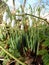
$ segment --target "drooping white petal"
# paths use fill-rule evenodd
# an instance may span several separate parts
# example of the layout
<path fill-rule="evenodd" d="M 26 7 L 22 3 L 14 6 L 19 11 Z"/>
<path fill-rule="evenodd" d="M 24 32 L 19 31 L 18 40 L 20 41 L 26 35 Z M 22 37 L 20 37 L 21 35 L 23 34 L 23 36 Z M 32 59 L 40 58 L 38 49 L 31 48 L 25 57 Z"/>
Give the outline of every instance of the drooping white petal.
<path fill-rule="evenodd" d="M 36 21 L 38 21 L 38 18 L 36 18 Z"/>
<path fill-rule="evenodd" d="M 8 17 L 8 16 L 7 12 L 4 12 L 3 17 L 3 21 L 6 22 Z"/>
<path fill-rule="evenodd" d="M 11 25 L 11 27 L 14 27 L 15 23 L 15 20 L 13 18 Z"/>
<path fill-rule="evenodd" d="M 8 26 L 11 21 L 9 17 L 7 20 L 7 24 Z"/>
<path fill-rule="evenodd" d="M 17 21 L 19 18 L 21 21 L 22 17 L 23 16 L 16 16 Z M 23 13 L 18 13 L 17 11 L 16 15 L 21 14 Z"/>
<path fill-rule="evenodd" d="M 32 21 L 30 17 L 29 18 L 29 22 L 30 28 L 32 25 Z"/>
<path fill-rule="evenodd" d="M 44 25 L 44 22 L 42 22 L 42 25 Z"/>
<path fill-rule="evenodd" d="M 30 14 L 31 12 L 30 8 L 29 10 L 28 8 L 27 13 Z"/>
<path fill-rule="evenodd" d="M 22 31 L 24 27 L 22 23 L 21 28 Z"/>

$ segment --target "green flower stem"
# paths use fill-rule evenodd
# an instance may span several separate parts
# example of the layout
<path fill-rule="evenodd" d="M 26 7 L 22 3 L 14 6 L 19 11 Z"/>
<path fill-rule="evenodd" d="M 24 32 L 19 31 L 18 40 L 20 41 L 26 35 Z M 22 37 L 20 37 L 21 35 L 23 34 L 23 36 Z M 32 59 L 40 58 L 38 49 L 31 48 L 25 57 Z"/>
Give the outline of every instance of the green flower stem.
<path fill-rule="evenodd" d="M 8 55 L 14 59 L 19 63 L 22 65 L 27 65 L 25 64 L 16 58 L 8 52 L 1 46 L 0 47 L 7 55 Z"/>

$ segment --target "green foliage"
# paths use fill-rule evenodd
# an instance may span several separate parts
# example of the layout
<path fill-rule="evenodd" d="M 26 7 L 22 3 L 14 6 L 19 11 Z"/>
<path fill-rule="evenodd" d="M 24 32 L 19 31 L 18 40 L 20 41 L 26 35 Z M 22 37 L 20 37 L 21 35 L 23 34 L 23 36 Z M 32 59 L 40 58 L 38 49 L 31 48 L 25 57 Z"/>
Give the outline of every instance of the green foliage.
<path fill-rule="evenodd" d="M 12 32 L 10 35 L 10 37 L 8 41 L 9 46 L 10 48 L 9 47 L 9 52 L 13 54 L 12 55 L 16 56 L 14 57 L 19 57 L 20 55 L 20 53 L 18 53 L 18 49 L 16 49 L 20 47 L 17 45 L 20 45 L 19 40 L 21 39 L 19 35 L 17 34 L 17 30 L 16 32 Z M 13 34 L 14 33 L 16 34 Z"/>
<path fill-rule="evenodd" d="M 23 30 L 21 30 L 21 25 L 18 21 L 17 23 L 13 28 L 9 26 L 8 27 L 5 23 L 5 27 L 3 30 L 1 27 L 0 32 L 0 45 L 4 48 L 11 54 L 16 58 L 20 58 L 21 56 L 21 52 L 20 52 L 22 47 L 23 50 L 22 51 L 25 55 L 25 53 L 28 49 L 32 51 L 31 52 L 33 51 L 37 56 L 38 54 L 42 55 L 42 60 L 43 58 L 44 65 L 49 65 L 49 52 L 48 54 L 49 51 L 45 48 L 49 48 L 49 27 L 46 22 L 47 21 L 43 21 L 45 23 L 43 24 L 42 24 L 42 20 L 38 19 L 36 22 L 36 18 L 33 17 L 33 19 L 30 15 L 30 17 L 32 20 L 32 27 L 31 27 L 28 25 L 26 25 L 30 23 L 29 22 L 27 18 L 27 22 L 28 21 L 26 24 L 26 18 L 28 16 L 23 16 L 21 21 L 24 27 L 23 26 Z M 12 57 L 10 57 L 7 55 L 1 50 L 0 51 L 0 56 L 4 56 L 5 58 L 5 60 L 3 63 L 4 65 L 6 60 L 7 63 L 6 58 L 8 60 Z M 7 8 L 8 15 L 10 18 L 12 22 L 12 16 L 15 20 L 15 15 L 14 15 L 11 13 L 9 8 Z M 40 16 L 41 8 L 39 7 L 37 8 L 38 12 L 39 17 Z M 32 10 L 32 9 L 30 5 L 31 11 L 31 15 L 33 11 Z M 40 50 L 40 45 L 43 46 Z M 44 42 L 40 42 L 43 40 L 44 40 Z M 23 11 L 24 13 L 24 10 Z"/>
<path fill-rule="evenodd" d="M 49 49 L 48 48 L 49 48 L 49 26 L 48 26 L 45 28 L 45 33 L 42 35 L 41 33 L 40 37 L 42 36 L 41 40 L 43 40 L 44 39 L 44 41 L 41 43 L 42 49 L 39 50 L 39 54 L 42 55 L 42 59 L 43 59 L 44 65 L 49 65 Z M 42 32 L 41 32 L 42 33 Z M 44 35 L 44 36 L 43 36 Z"/>
<path fill-rule="evenodd" d="M 45 56 L 44 54 L 42 58 L 43 58 L 44 65 L 49 65 L 49 54 L 45 54 Z"/>

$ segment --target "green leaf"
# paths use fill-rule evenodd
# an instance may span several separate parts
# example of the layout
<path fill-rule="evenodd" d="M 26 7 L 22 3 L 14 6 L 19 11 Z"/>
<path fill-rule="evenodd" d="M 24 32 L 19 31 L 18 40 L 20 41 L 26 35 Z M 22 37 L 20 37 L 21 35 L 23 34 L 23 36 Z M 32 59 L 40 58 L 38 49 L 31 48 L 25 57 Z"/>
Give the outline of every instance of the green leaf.
<path fill-rule="evenodd" d="M 47 53 L 48 53 L 46 49 L 43 49 L 39 51 L 38 54 L 43 55 Z"/>
<path fill-rule="evenodd" d="M 49 54 L 48 53 L 44 55 L 43 54 L 42 60 L 43 58 L 44 65 L 49 65 Z"/>

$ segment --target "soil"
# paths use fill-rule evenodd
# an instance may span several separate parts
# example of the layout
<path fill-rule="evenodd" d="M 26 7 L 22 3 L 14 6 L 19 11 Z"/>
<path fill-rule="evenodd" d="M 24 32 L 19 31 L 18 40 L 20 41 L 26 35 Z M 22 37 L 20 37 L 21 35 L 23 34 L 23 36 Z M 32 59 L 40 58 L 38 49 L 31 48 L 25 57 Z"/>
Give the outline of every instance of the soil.
<path fill-rule="evenodd" d="M 0 57 L 0 65 L 2 65 L 4 58 L 5 57 Z"/>
<path fill-rule="evenodd" d="M 30 65 L 43 65 L 42 57 L 43 56 L 39 55 L 35 57 L 35 54 L 29 51 L 26 52 L 25 60 L 25 64 Z M 16 61 L 12 59 L 9 61 L 8 62 L 6 65 L 16 65 Z M 2 62 L 4 61 L 0 61 L 1 65 L 2 65 Z"/>
<path fill-rule="evenodd" d="M 35 56 L 35 53 L 27 51 L 27 52 L 26 56 L 27 54 L 25 61 L 26 64 L 29 65 L 43 65 L 42 56 L 41 55 Z"/>
<path fill-rule="evenodd" d="M 6 65 L 16 65 L 16 61 L 12 59 L 8 62 L 7 63 Z"/>
<path fill-rule="evenodd" d="M 27 50 L 25 55 L 23 55 L 22 51 L 21 53 L 24 58 L 25 56 L 25 60 L 24 63 L 28 65 L 43 65 L 43 63 L 42 56 L 40 55 L 35 56 L 35 53 L 32 51 L 28 49 L 28 52 Z M 14 59 L 10 59 L 10 61 L 8 61 L 6 65 L 16 65 L 16 61 Z M 0 61 L 1 65 L 2 65 L 2 62 L 4 61 Z"/>

